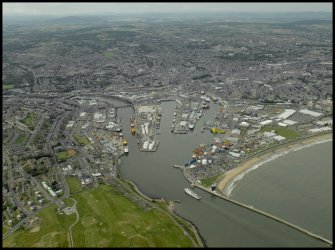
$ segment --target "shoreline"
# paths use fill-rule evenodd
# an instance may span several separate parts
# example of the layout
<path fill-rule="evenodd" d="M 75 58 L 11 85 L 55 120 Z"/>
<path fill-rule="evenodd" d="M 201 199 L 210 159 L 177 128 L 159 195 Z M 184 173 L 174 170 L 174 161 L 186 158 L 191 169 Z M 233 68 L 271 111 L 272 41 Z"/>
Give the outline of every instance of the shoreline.
<path fill-rule="evenodd" d="M 299 150 L 306 147 L 332 140 L 332 133 L 322 134 L 313 136 L 299 140 L 296 142 L 292 142 L 292 144 L 288 143 L 287 145 L 280 145 L 272 151 L 266 151 L 262 154 L 252 157 L 243 162 L 238 166 L 230 170 L 223 174 L 223 177 L 220 178 L 217 188 L 219 192 L 228 197 L 231 191 L 233 190 L 235 181 L 242 179 L 245 174 L 257 168 L 263 164 L 266 163 L 293 151 Z"/>
<path fill-rule="evenodd" d="M 156 209 L 160 209 L 165 212 L 170 214 L 170 216 L 175 217 L 177 217 L 172 219 L 181 227 L 183 227 L 179 224 L 182 223 L 186 226 L 192 231 L 196 238 L 198 246 L 193 246 L 196 247 L 203 248 L 207 247 L 207 243 L 205 239 L 201 234 L 197 226 L 191 221 L 183 217 L 176 212 L 175 209 L 170 209 L 169 205 L 167 207 L 168 211 L 165 210 L 161 208 L 156 207 Z M 135 182 L 131 180 L 126 179 L 121 176 L 119 172 L 119 165 L 121 161 L 121 157 L 124 155 L 120 155 L 118 158 L 116 167 L 117 171 L 117 176 L 115 177 L 121 181 L 121 182 L 125 182 L 131 185 L 134 189 L 133 191 L 147 201 L 155 203 L 155 202 L 163 200 L 167 201 L 168 203 L 169 204 L 173 203 L 174 207 L 175 206 L 175 202 L 174 201 L 166 200 L 163 198 L 152 198 L 147 195 L 140 190 Z M 193 237 L 189 236 L 192 241 L 193 241 Z M 184 222 L 179 222 L 176 220 L 180 220 Z"/>

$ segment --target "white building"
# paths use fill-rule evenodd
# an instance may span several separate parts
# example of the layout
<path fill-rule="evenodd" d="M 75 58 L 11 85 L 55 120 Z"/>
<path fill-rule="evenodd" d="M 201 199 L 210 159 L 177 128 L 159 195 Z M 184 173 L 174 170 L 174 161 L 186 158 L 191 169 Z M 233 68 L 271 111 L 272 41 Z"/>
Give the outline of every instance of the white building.
<path fill-rule="evenodd" d="M 332 128 L 328 127 L 323 127 L 319 128 L 309 129 L 309 131 L 313 133 L 318 132 L 320 132 L 332 130 Z"/>
<path fill-rule="evenodd" d="M 272 132 L 264 132 L 263 135 L 267 137 L 272 137 L 276 136 L 276 134 Z"/>
<path fill-rule="evenodd" d="M 286 119 L 288 120 L 283 120 L 282 122 L 288 125 L 293 125 L 297 123 L 297 122 L 290 120 Z"/>
<path fill-rule="evenodd" d="M 102 118 L 102 114 L 100 113 L 94 113 L 94 120 L 98 120 Z"/>
<path fill-rule="evenodd" d="M 282 136 L 278 135 L 276 136 L 275 136 L 272 138 L 278 141 L 285 140 L 286 138 Z"/>
<path fill-rule="evenodd" d="M 240 135 L 240 132 L 242 132 L 238 129 L 233 129 L 231 132 L 231 134 Z"/>
<path fill-rule="evenodd" d="M 287 127 L 288 125 L 288 124 L 280 122 L 277 124 L 282 127 Z"/>
<path fill-rule="evenodd" d="M 267 125 L 272 123 L 272 120 L 266 120 L 261 122 L 260 123 L 261 126 Z"/>
<path fill-rule="evenodd" d="M 249 123 L 243 121 L 243 123 L 242 121 L 239 125 L 242 127 L 248 127 L 249 125 Z"/>
<path fill-rule="evenodd" d="M 296 112 L 294 109 L 285 109 L 284 112 L 279 115 L 278 114 L 278 118 L 282 119 L 286 119 L 292 115 Z"/>
<path fill-rule="evenodd" d="M 240 157 L 240 153 L 232 152 L 230 152 L 228 153 L 234 157 L 239 158 Z"/>
<path fill-rule="evenodd" d="M 73 127 L 74 123 L 74 121 L 69 121 L 67 125 L 65 126 L 68 128 L 69 128 Z"/>
<path fill-rule="evenodd" d="M 299 112 L 303 114 L 309 115 L 314 117 L 318 117 L 322 115 L 322 113 L 317 112 L 308 110 L 306 109 L 301 109 Z"/>

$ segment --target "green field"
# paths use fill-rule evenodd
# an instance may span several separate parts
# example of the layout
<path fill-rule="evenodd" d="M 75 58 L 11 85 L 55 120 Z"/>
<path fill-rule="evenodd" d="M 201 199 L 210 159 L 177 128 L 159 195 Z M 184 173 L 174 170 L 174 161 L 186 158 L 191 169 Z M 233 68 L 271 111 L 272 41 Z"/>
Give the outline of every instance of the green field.
<path fill-rule="evenodd" d="M 261 128 L 261 132 L 270 132 L 271 130 L 275 130 L 275 133 L 286 138 L 287 139 L 295 139 L 299 137 L 301 135 L 298 132 L 292 129 L 282 127 L 274 126 L 265 126 Z"/>
<path fill-rule="evenodd" d="M 13 88 L 14 88 L 15 85 L 13 84 L 3 84 L 3 90 L 9 90 Z"/>
<path fill-rule="evenodd" d="M 206 187 L 208 187 L 214 183 L 220 175 L 218 175 L 205 179 L 201 179 L 201 184 Z"/>
<path fill-rule="evenodd" d="M 70 225 L 75 221 L 76 215 L 74 214 L 68 216 L 64 214 L 62 215 L 56 213 L 56 205 L 52 205 L 52 206 L 45 209 L 38 213 L 38 215 L 41 219 L 41 222 L 34 227 L 27 230 L 23 229 L 18 230 L 10 236 L 3 241 L 3 247 L 68 247 L 69 245 L 67 235 L 67 230 Z M 31 231 L 36 230 L 36 233 Z"/>
<path fill-rule="evenodd" d="M 100 185 L 99 188 L 77 194 L 73 197 L 78 201 L 77 205 L 79 208 L 80 220 L 73 228 L 73 239 L 75 247 L 146 247 L 192 247 L 192 242 L 185 236 L 180 228 L 176 226 L 166 214 L 156 209 L 144 211 L 136 205 L 118 193 L 112 190 L 111 186 Z"/>
<path fill-rule="evenodd" d="M 23 144 L 24 143 L 26 139 L 26 135 L 24 134 L 20 134 L 17 138 L 15 142 L 13 143 L 18 144 Z"/>
<path fill-rule="evenodd" d="M 175 223 L 171 219 L 168 215 L 163 212 L 156 209 L 152 209 L 145 211 L 119 193 L 113 190 L 111 186 L 101 185 L 99 187 L 81 192 L 72 196 L 77 202 L 77 206 L 79 214 L 79 220 L 72 229 L 74 247 L 192 247 L 193 245 L 191 241 Z M 69 226 L 75 221 L 76 215 L 74 214 L 68 216 L 56 214 L 56 205 L 45 209 L 37 214 L 42 220 L 34 229 L 38 228 L 38 232 L 29 232 L 33 229 L 26 230 L 20 229 L 3 241 L 3 247 L 68 247 L 69 245 L 67 234 Z"/>
<path fill-rule="evenodd" d="M 63 161 L 69 158 L 68 152 L 66 151 L 62 151 L 57 153 L 57 158 L 59 161 Z"/>
<path fill-rule="evenodd" d="M 70 191 L 71 194 L 76 192 L 80 190 L 81 190 L 81 186 L 80 182 L 76 176 L 66 176 L 66 181 L 69 187 Z"/>
<path fill-rule="evenodd" d="M 66 206 L 67 207 L 72 207 L 74 205 L 74 201 L 72 199 L 68 198 L 65 198 L 62 200 Z"/>
<path fill-rule="evenodd" d="M 33 130 L 36 125 L 38 121 L 38 114 L 34 112 L 30 112 L 32 113 L 29 113 L 25 119 L 24 118 L 22 122 L 28 126 L 29 128 L 29 129 Z"/>
<path fill-rule="evenodd" d="M 6 234 L 9 229 L 9 227 L 5 225 L 2 225 L 2 234 Z"/>
<path fill-rule="evenodd" d="M 80 145 L 86 145 L 90 144 L 90 143 L 87 137 L 86 136 L 74 135 L 74 137 Z"/>

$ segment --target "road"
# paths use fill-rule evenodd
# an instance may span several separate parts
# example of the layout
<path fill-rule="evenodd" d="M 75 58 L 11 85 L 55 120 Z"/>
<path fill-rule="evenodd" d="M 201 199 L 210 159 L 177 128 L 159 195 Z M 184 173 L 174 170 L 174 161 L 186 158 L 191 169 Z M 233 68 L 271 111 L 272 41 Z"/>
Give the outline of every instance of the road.
<path fill-rule="evenodd" d="M 76 216 L 76 221 L 72 224 L 70 226 L 68 230 L 69 230 L 69 247 L 74 247 L 73 244 L 72 229 L 73 226 L 76 225 L 79 220 L 79 214 L 76 208 L 76 205 L 77 201 L 75 199 L 71 198 L 69 199 L 72 199 L 74 201 L 74 205 L 72 206 L 75 210 Z"/>
<path fill-rule="evenodd" d="M 19 170 L 22 176 L 26 177 L 26 178 L 31 180 L 35 185 L 39 192 L 43 194 L 45 198 L 51 201 L 55 200 L 49 195 L 49 194 L 32 175 L 29 174 L 24 171 L 21 165 L 19 165 Z"/>
<path fill-rule="evenodd" d="M 41 128 L 43 124 L 45 118 L 44 115 L 43 115 L 41 119 L 39 119 L 38 123 L 35 127 L 34 132 L 33 130 L 32 134 L 29 139 L 26 145 L 28 145 L 32 143 L 35 138 L 37 134 Z"/>
<path fill-rule="evenodd" d="M 12 186 L 14 181 L 13 179 L 12 172 L 12 164 L 8 155 L 8 150 L 4 155 L 8 164 L 8 184 L 9 190 L 14 201 L 18 209 L 19 208 L 27 217 L 30 213 L 26 211 L 24 207 L 23 207 L 21 203 L 17 198 Z"/>

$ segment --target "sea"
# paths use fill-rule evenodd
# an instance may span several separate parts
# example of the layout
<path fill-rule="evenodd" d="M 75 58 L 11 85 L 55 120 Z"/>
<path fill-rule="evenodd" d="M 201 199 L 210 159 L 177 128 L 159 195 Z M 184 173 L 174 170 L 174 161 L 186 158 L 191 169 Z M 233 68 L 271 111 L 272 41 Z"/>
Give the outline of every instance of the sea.
<path fill-rule="evenodd" d="M 129 119 L 135 113 L 131 107 L 122 108 L 118 109 L 118 115 L 121 119 L 124 137 L 128 139 L 129 155 L 120 158 L 119 173 L 123 178 L 133 181 L 142 193 L 152 198 L 161 198 L 173 201 L 177 201 L 175 213 L 193 223 L 208 247 L 325 247 L 329 245 L 308 235 L 276 221 L 230 202 L 197 188 L 193 190 L 203 198 L 199 201 L 184 193 L 184 187 L 191 187 L 180 170 L 173 167 L 174 163 L 181 166 L 192 159 L 192 150 L 198 147 L 203 143 L 213 143 L 215 136 L 208 131 L 202 132 L 203 125 L 208 121 L 214 119 L 218 105 L 212 102 L 209 110 L 205 111 L 203 115 L 192 132 L 186 135 L 176 135 L 170 132 L 174 112 L 177 106 L 177 102 L 162 102 L 160 106 L 163 114 L 160 128 L 157 132 L 160 143 L 156 152 L 141 152 L 138 147 L 136 137 L 131 135 Z M 291 185 L 288 190 L 295 188 Z"/>
<path fill-rule="evenodd" d="M 226 190 L 229 198 L 245 203 L 276 216 L 332 241 L 333 201 L 332 182 L 333 184 L 332 143 L 332 139 L 322 143 L 318 143 L 289 153 L 276 158 L 263 164 L 251 171 L 242 175 Z"/>

